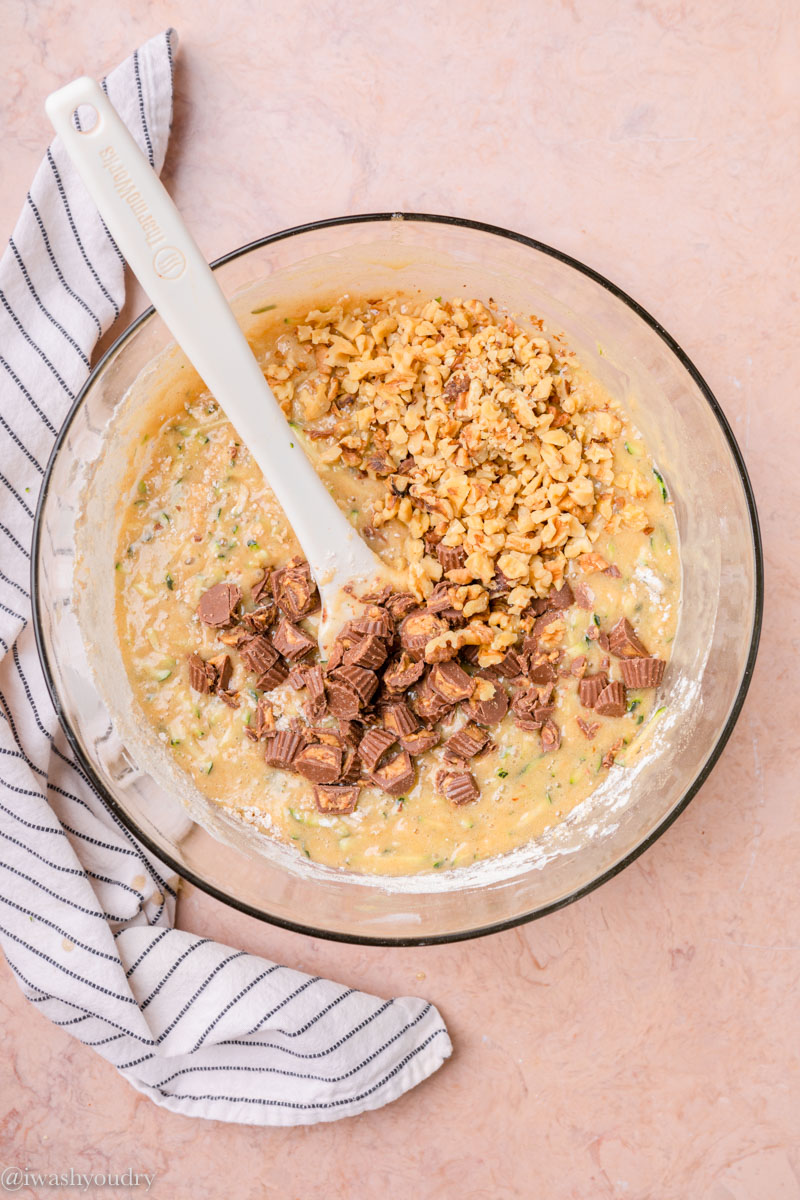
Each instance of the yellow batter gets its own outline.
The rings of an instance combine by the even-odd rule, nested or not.
[[[180,765],[207,796],[264,833],[297,847],[298,854],[351,872],[405,874],[458,867],[528,842],[586,798],[659,714],[658,689],[627,689],[627,712],[620,718],[596,716],[579,701],[577,658],[590,675],[604,667],[611,679],[620,679],[619,662],[597,636],[627,617],[650,655],[668,660],[678,617],[681,584],[677,532],[665,485],[621,407],[558,344],[536,349],[540,369],[570,398],[566,408],[587,412],[604,433],[592,446],[608,447],[601,471],[587,455],[595,497],[606,496],[602,511],[595,509],[591,546],[565,560],[565,575],[589,607],[572,606],[566,612],[553,720],[562,735],[556,751],[543,752],[540,732],[518,729],[511,712],[489,732],[495,747],[468,765],[480,789],[478,801],[454,806],[436,787],[436,775],[446,766],[441,745],[416,760],[416,781],[403,797],[392,797],[369,784],[361,789],[356,811],[342,817],[319,812],[306,779],[266,765],[263,744],[246,737],[260,693],[236,654],[229,688],[239,696],[239,708],[190,688],[186,657],[193,652],[208,660],[226,649],[219,641],[219,632],[198,620],[197,607],[203,592],[220,581],[238,582],[245,609],[252,607],[250,591],[267,568],[279,567],[300,552],[291,530],[248,452],[196,375],[154,386],[124,483],[116,564],[117,628],[136,703]],[[286,436],[300,440],[338,504],[380,555],[425,593],[436,581],[436,562],[413,548],[420,545],[419,511],[402,519],[385,474],[359,469],[359,442],[342,435],[331,414],[349,413],[350,429],[375,420],[375,388],[349,382],[360,373],[357,361],[376,356],[405,330],[405,345],[425,335],[435,349],[465,311],[462,302],[342,301],[330,319],[265,313],[262,331],[252,345],[292,423]],[[269,694],[281,724],[302,713],[301,697],[287,682]],[[529,576],[512,582],[534,590],[554,557],[533,555]],[[529,352],[514,325],[505,325],[522,361]],[[521,545],[518,535],[493,552],[513,570],[508,544]],[[443,727],[445,736],[465,722],[457,710]],[[406,402],[402,382],[392,393],[409,404],[419,393],[409,390]],[[396,327],[371,337],[372,327],[388,320]],[[496,328],[476,309],[480,330]],[[470,344],[477,363],[486,339]],[[313,635],[316,616],[300,623]],[[459,512],[462,525],[469,525],[469,507]],[[417,322],[413,329],[402,324],[409,313]],[[381,385],[393,390],[385,367]],[[434,394],[442,392],[443,377],[433,383]],[[464,390],[452,403],[468,404]],[[399,436],[390,424],[388,445]]]

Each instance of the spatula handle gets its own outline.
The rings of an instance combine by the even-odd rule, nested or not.
[[[286,420],[212,272],[165,189],[100,86],[86,76],[71,83],[46,98],[46,112],[120,250],[166,324],[246,444],[289,519],[322,591],[352,579],[378,577],[382,565],[359,537],[324,486]],[[76,127],[74,114],[80,106],[87,129],[83,132]]]

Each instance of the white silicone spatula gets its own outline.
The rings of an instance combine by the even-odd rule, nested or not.
[[[169,195],[99,85],[86,76],[48,96],[45,110],[120,250],[169,329],[234,426],[260,468],[292,526],[316,580],[322,600],[319,640],[324,652],[342,624],[354,611],[352,597],[342,589],[351,584],[360,593],[394,580],[389,570],[361,539],[332,498],[294,436],[216,280]],[[82,131],[76,127],[75,112],[80,108]]]

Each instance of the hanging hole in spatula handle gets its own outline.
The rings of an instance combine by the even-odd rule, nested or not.
[[[74,110],[72,116],[73,124],[78,131],[83,134],[89,134],[96,130],[100,119],[97,109],[92,104],[80,104]]]

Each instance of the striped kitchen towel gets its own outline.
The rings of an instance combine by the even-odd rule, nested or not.
[[[60,731],[44,683],[34,643],[28,585],[33,515],[38,491],[55,435],[88,373],[93,348],[121,311],[125,287],[122,259],[57,140],[42,162],[0,267],[0,749],[0,943],[22,989],[43,1014],[110,1060],[135,1087],[159,1104],[187,1115],[264,1125],[308,1124],[351,1116],[391,1101],[435,1071],[452,1050],[438,1010],[420,999],[405,997],[386,1001],[175,929],[175,881],[164,866],[141,846],[94,792]],[[163,164],[171,121],[174,32],[154,38],[109,75],[104,87],[157,171]]]

